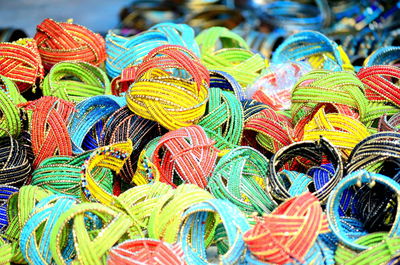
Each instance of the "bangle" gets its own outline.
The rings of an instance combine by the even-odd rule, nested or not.
[[[269,189],[275,198],[280,201],[284,201],[292,197],[287,188],[288,183],[285,183],[285,179],[278,175],[279,171],[288,166],[290,170],[294,170],[304,168],[309,169],[313,166],[319,167],[325,164],[332,164],[331,169],[334,173],[329,173],[327,178],[325,174],[315,174],[313,180],[315,192],[313,194],[319,199],[321,203],[324,203],[332,190],[343,176],[343,165],[341,157],[337,149],[328,141],[322,137],[317,141],[305,141],[297,142],[282,148],[273,155],[269,164],[271,176],[268,183],[270,185]],[[319,176],[323,178],[318,178]]]
[[[223,90],[227,90],[233,92],[237,99],[240,101],[244,100],[246,98],[243,89],[240,85],[232,76],[225,72],[214,70],[210,70],[210,88],[219,88]]]
[[[270,262],[276,264],[284,264],[290,262],[297,261],[304,264],[306,255],[313,246],[317,239],[318,235],[329,232],[328,225],[320,203],[317,198],[308,191],[302,195],[288,200],[279,206],[270,214],[265,215],[256,219],[256,225],[244,234],[243,238],[252,254],[262,261]]]
[[[398,127],[400,124],[400,113],[397,113],[392,116],[388,119],[388,115],[385,113],[386,114],[382,115],[379,121],[378,127],[378,131],[383,132],[383,131],[400,132],[400,128]]]
[[[123,213],[107,207],[99,203],[83,203],[72,206],[69,210],[63,212],[56,220],[49,236],[50,239],[49,248],[55,263],[64,265],[78,262],[83,265],[97,265],[106,264],[107,255],[109,250],[122,238],[126,238],[133,223],[129,216]],[[69,250],[72,247],[76,255],[65,259],[62,254]],[[69,237],[69,242],[65,243],[65,234],[72,234],[73,236]]]
[[[246,99],[241,101],[243,110],[244,110],[244,121],[246,122],[250,119],[255,115],[256,115],[263,110],[268,109],[270,109],[271,108],[267,105],[261,102],[251,99]]]
[[[19,90],[23,92],[27,90],[31,87],[36,88],[36,80],[44,78],[44,70],[42,64],[41,57],[38,51],[37,45],[35,40],[27,38],[23,38],[11,43],[0,43],[0,74],[10,79],[15,82]]]
[[[396,114],[398,113],[398,109],[397,107],[393,105],[389,105],[384,103],[368,101],[366,116],[362,121],[366,127],[367,126],[370,130],[378,124],[380,119],[383,115],[387,115],[391,116]]]
[[[215,147],[219,149],[225,149],[234,148],[241,142],[243,127],[243,112],[241,103],[233,94],[233,93],[216,88],[210,87],[209,90],[208,111],[206,115],[196,124],[202,127],[209,137],[216,142]]]
[[[400,57],[399,55],[400,47],[396,46],[391,46],[387,47],[381,47],[375,51],[366,58],[364,62],[364,67],[368,67],[376,65],[389,65],[400,62],[399,61]]]
[[[101,132],[102,126],[102,120],[105,120],[117,110],[126,105],[125,99],[114,96],[94,96],[82,101],[76,105],[76,111],[71,114],[68,120],[68,131],[71,138],[73,154],[79,154],[87,150],[95,149],[98,145],[97,135]]]
[[[54,96],[68,101],[79,102],[86,98],[98,95],[111,94],[110,81],[103,70],[86,62],[60,62],[53,66],[45,78],[42,87],[44,97],[45,96]]]
[[[18,188],[12,186],[6,185],[0,185],[0,230],[4,231],[7,227],[9,223],[7,213],[7,206],[9,197],[13,194],[17,192],[18,192]],[[1,246],[1,242],[0,240],[0,244]]]
[[[0,264],[9,265],[11,265],[10,264],[12,257],[12,246],[8,243],[4,242],[6,241],[2,239],[0,239]]]
[[[2,114],[2,118],[0,121],[0,136],[4,136],[8,134],[15,136],[17,136],[21,133],[23,125],[21,121],[20,114],[17,104],[22,103],[26,101],[19,93],[13,82],[9,79],[4,76],[0,76],[0,100],[1,104],[0,107],[0,111]]]
[[[242,238],[244,232],[251,228],[245,217],[236,206],[226,201],[217,199],[211,199],[194,204],[184,212],[182,217],[183,223],[179,235],[179,241],[185,254],[185,258],[188,264],[214,264],[207,261],[206,249],[207,243],[205,240],[210,229],[206,229],[214,225],[214,230],[219,218],[225,229],[229,244],[229,248],[226,253],[219,256],[219,261],[223,264],[242,264],[247,250],[244,242]]]
[[[338,113],[325,113],[325,108],[323,105],[308,123],[304,127],[304,131],[303,140],[311,140],[316,141],[322,136],[326,138],[333,145],[340,151],[343,158],[347,159],[355,146],[362,140],[370,135],[367,128],[361,122],[356,119],[346,115]]]
[[[293,141],[292,137],[293,133],[292,124],[290,119],[278,113],[272,109],[268,108],[261,111],[251,116],[251,118],[247,119],[244,125],[244,134],[243,138],[242,145],[249,145],[259,150],[264,149],[271,153],[276,153],[279,149],[292,143]]]
[[[157,168],[152,161],[152,157],[155,149],[161,137],[156,137],[148,142],[143,149],[139,156],[137,163],[137,169],[132,179],[132,183],[138,186],[154,182],[155,181],[160,181],[160,174]]]
[[[292,109],[291,109],[293,121],[295,124],[304,117],[311,114],[318,104],[335,104],[346,105],[359,115],[359,119],[362,121],[367,118],[367,107],[368,101],[364,94],[364,87],[362,82],[352,73],[343,71],[341,72],[333,72],[325,70],[316,70],[304,75],[297,83],[294,87],[292,93]]]
[[[144,57],[154,48],[167,44],[168,42],[167,36],[162,32],[151,30],[143,32],[131,37],[125,37],[118,35],[113,31],[109,31],[106,37],[107,58],[106,61],[106,70],[109,77],[114,78],[121,74],[122,70],[130,65],[134,65],[140,63]]]
[[[214,141],[208,138],[202,127],[195,125],[169,132],[162,136],[158,142],[153,154],[152,160],[154,164],[158,169],[160,173],[160,181],[175,187],[183,183],[195,184],[202,188],[206,188],[208,179],[213,172],[217,157],[218,149],[214,147]]]
[[[172,243],[177,242],[178,236],[183,219],[182,218],[185,211],[193,205],[213,198],[213,196],[208,192],[192,184],[182,184],[175,189],[170,191],[159,199],[158,202],[154,207],[149,219],[147,229],[149,238],[162,240],[168,243]],[[206,246],[210,244],[213,238],[215,228],[213,224],[206,232],[204,239],[206,242]]]
[[[105,122],[101,133],[100,142],[100,146],[103,146],[125,141],[129,139],[134,143],[131,156],[129,157],[121,170],[120,175],[125,182],[131,183],[137,167],[137,163],[140,153],[149,141],[162,134],[161,129],[155,122],[148,120],[134,114],[125,106],[115,111]]]
[[[106,57],[105,42],[102,36],[89,30],[82,26],[68,22],[58,22],[47,18],[40,23],[37,27],[37,31],[34,38],[36,40],[39,52],[42,59],[44,68],[48,71],[54,65],[59,62],[66,61],[81,61],[90,63],[96,66],[98,66],[105,61]]]
[[[267,180],[265,176],[268,174],[268,160],[259,152],[249,147],[237,147],[221,157],[214,169],[214,174],[210,177],[207,188],[217,199],[223,199],[228,200],[239,208],[243,212],[249,214],[256,212],[260,214],[271,212],[277,205],[269,193],[264,190],[265,189]]]
[[[3,238],[4,238],[11,242],[12,250],[12,257],[11,261],[18,264],[22,264],[27,261],[25,261],[20,249],[19,248],[19,241],[21,232],[26,222],[29,218],[30,214],[38,202],[51,195],[51,193],[42,189],[39,187],[27,185],[20,188],[19,192],[12,194],[9,198],[7,208],[7,213],[9,224],[6,230],[3,234]]]
[[[33,210],[29,218],[24,225],[21,232],[19,244],[22,253],[26,261],[31,264],[38,264],[45,261],[47,264],[51,264],[53,260],[52,255],[48,248],[50,240],[49,236],[53,228],[55,223],[63,212],[67,211],[79,202],[76,199],[68,196],[51,195],[38,203]],[[67,251],[62,253],[64,259],[67,259],[74,254],[73,248],[66,248]],[[68,235],[62,235],[63,239],[68,239]]]
[[[348,160],[346,167],[346,172],[350,173],[358,170],[365,169],[372,172],[381,172],[384,170],[386,165],[389,169],[393,167],[393,165],[390,165],[392,159],[397,159],[400,154],[400,142],[397,141],[400,139],[400,133],[394,132],[381,132],[373,134],[359,142],[354,148],[351,153]],[[393,178],[396,179],[400,177],[397,173],[391,173],[394,174]],[[386,163],[390,163],[387,166]]]
[[[110,265],[127,264],[125,265],[142,264],[172,265],[186,265],[184,258],[184,254],[179,244],[174,244],[172,245],[165,242],[159,240],[149,239],[139,239],[135,240],[130,240],[126,241],[111,249],[108,257],[107,264]]]
[[[68,118],[75,110],[74,105],[67,101],[55,97],[45,96],[37,100],[23,104],[24,110],[31,110],[32,114],[30,127],[32,148],[35,158],[32,166],[35,168],[40,164],[40,162],[49,157],[56,155],[72,155],[71,139],[68,132],[67,125]]]
[[[335,254],[335,259],[336,263],[354,265],[356,264],[363,265],[372,264],[370,265],[386,264],[395,254],[396,256],[397,251],[400,246],[400,240],[397,238],[393,238],[387,237],[387,233],[374,233],[358,238],[355,242],[362,245],[370,247],[362,252],[356,252],[340,244]]]
[[[362,81],[365,87],[365,92],[367,97],[370,101],[379,102],[389,103],[395,105],[396,107],[400,107],[400,101],[399,97],[400,91],[400,86],[395,83],[400,79],[400,68],[394,66],[386,65],[384,66],[374,66],[363,68],[357,73],[357,77]]]
[[[363,214],[373,215],[368,217],[363,216],[361,220],[371,221],[374,224],[382,225],[380,222],[387,222],[386,226],[392,226],[387,237],[398,237],[400,232],[399,225],[399,219],[396,213],[399,212],[397,203],[396,196],[400,190],[400,186],[397,182],[390,178],[379,174],[368,172],[364,170],[361,170],[351,173],[341,180],[329,196],[327,204],[327,215],[329,224],[332,231],[338,238],[341,243],[348,248],[358,251],[363,251],[369,249],[368,245],[358,243],[346,233],[343,233],[343,227],[342,222],[340,222],[339,210],[342,198],[346,189],[353,187],[356,185],[360,188],[358,192],[365,191],[360,195],[364,196],[367,201],[361,201],[364,205],[360,208],[356,209],[361,205],[354,205],[353,215],[357,215],[357,211],[365,211],[365,207],[372,210],[364,213]],[[378,193],[373,191],[373,188],[376,184],[380,186],[377,188],[384,188],[385,193]],[[369,184],[369,188],[365,185],[363,188],[362,184],[368,184]],[[390,196],[387,194],[390,189]]]
[[[81,181],[81,172],[83,164],[87,158],[91,155],[91,152],[85,152],[74,157],[70,156],[56,156],[50,157],[42,161],[32,174],[32,185],[38,186],[55,194],[71,196],[75,198],[82,198]],[[100,183],[101,188],[109,193],[112,193],[113,183],[113,175],[110,169],[103,167],[97,167],[92,173],[97,183]]]
[[[101,183],[107,180],[97,180],[92,172],[98,167],[103,167],[108,168],[114,171],[118,174],[121,169],[133,150],[132,142],[129,138],[127,142],[117,143],[108,146],[100,147],[93,152],[84,162],[81,169],[81,182],[84,200],[93,201],[98,201],[105,205],[110,206],[114,199],[114,195],[102,188]]]

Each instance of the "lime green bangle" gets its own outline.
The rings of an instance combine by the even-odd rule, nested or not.
[[[53,66],[45,78],[43,84],[42,88],[44,96],[55,96],[68,101],[79,102],[89,97],[100,95],[111,95],[111,87],[110,82],[105,72],[100,68],[85,62],[60,62]]]
[[[239,144],[242,137],[243,127],[243,112],[242,105],[232,92],[224,91],[218,88],[212,87],[209,90],[208,114],[199,121],[198,125],[202,126],[205,131],[210,138],[216,141],[215,146],[219,149],[225,149],[234,148]]]
[[[11,242],[12,252],[12,262],[20,264],[25,262],[24,258],[19,248],[19,240],[21,231],[23,227],[28,219],[30,215],[32,210],[39,201],[51,195],[51,193],[40,188],[36,186],[26,185],[21,188],[18,193],[15,193],[10,196],[9,201],[7,207],[7,212],[9,223],[9,225],[3,235],[3,237]]]
[[[21,94],[18,88],[12,80],[4,76],[1,76],[0,74],[0,87],[4,92],[10,96],[14,104],[18,104],[27,102],[27,101]]]
[[[399,112],[399,110],[397,107],[383,103],[369,101],[366,114],[362,122],[368,127],[371,133],[375,132],[370,130],[378,127],[378,123],[380,118],[385,114],[389,116],[391,116]]]
[[[195,185],[191,184],[182,184],[175,189],[169,192],[161,198],[155,207],[149,219],[148,232],[150,238],[159,239],[169,243],[175,243],[177,240],[183,213],[191,206],[196,203],[205,201],[214,197],[211,194]],[[210,244],[212,240],[215,228],[214,226],[207,230],[206,240],[206,245]]]
[[[12,257],[12,246],[4,241],[4,240],[0,238],[0,264],[5,265],[9,265]]]
[[[386,237],[389,234],[380,232],[381,233],[372,233],[361,237],[355,241],[358,245],[359,244],[370,247],[366,250],[358,253],[340,244],[337,249],[335,253],[335,260],[337,264],[358,265],[376,265],[383,264],[387,262],[394,256],[397,254],[400,247],[400,238],[397,237],[393,238]]]

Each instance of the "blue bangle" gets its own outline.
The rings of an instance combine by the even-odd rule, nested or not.
[[[345,227],[340,220],[341,219],[339,212],[340,204],[340,200],[345,190],[355,185],[369,184],[377,182],[389,188],[397,194],[400,194],[400,184],[390,178],[383,175],[369,172],[364,170],[360,170],[349,174],[348,176],[341,180],[329,196],[327,203],[327,215],[329,224],[332,231],[337,237],[341,243],[352,249],[359,251],[367,250],[368,246],[361,245],[354,242],[354,238],[351,238],[348,234],[343,231]],[[392,225],[392,227],[388,234],[389,237],[396,237],[400,235],[400,220],[399,216],[400,212],[400,207],[397,205],[396,218]]]
[[[1,230],[5,229],[8,225],[7,206],[9,197],[14,193],[18,192],[18,188],[16,188],[12,186],[4,185],[0,185],[0,230]]]
[[[215,199],[211,199],[207,201],[195,204],[185,211],[182,217],[184,221],[179,234],[179,241],[185,254],[185,258],[188,264],[194,264],[198,265],[215,264],[207,262],[206,248],[204,241],[205,225],[210,214],[212,213],[219,216],[226,230],[228,240],[230,247],[228,251],[219,257],[219,264],[243,264],[247,249],[242,237],[243,233],[250,229],[250,225],[245,217],[236,206],[224,200]]]
[[[241,86],[231,75],[225,72],[216,70],[210,70],[210,88],[214,87],[219,88],[223,90],[228,90],[234,92],[235,95],[240,101],[245,99],[246,97],[242,87]]]
[[[375,65],[387,65],[392,64],[395,62],[399,62],[400,60],[400,46],[392,46],[388,47],[382,47],[377,50],[370,55],[364,62],[364,66],[367,67]]]

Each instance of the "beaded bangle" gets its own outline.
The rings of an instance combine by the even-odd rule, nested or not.
[[[126,241],[111,249],[107,262],[108,265],[116,265],[120,264],[131,265],[137,264],[158,265],[186,265],[184,258],[184,254],[179,244],[174,244],[172,245],[158,240],[150,239],[138,239],[136,240],[132,240]]]
[[[226,201],[217,199],[210,199],[203,202],[197,203],[186,210],[182,217],[183,221],[179,235],[179,241],[185,254],[185,258],[188,264],[215,264],[207,261],[205,237],[207,232],[206,226],[215,224],[220,218],[225,230],[229,245],[229,249],[218,257],[221,264],[242,264],[247,250],[244,242],[242,238],[243,233],[247,231],[250,227],[245,216],[241,213],[237,207]]]
[[[357,251],[363,251],[369,248],[369,246],[364,244],[360,244],[356,242],[343,232],[343,224],[340,222],[339,211],[342,196],[344,195],[345,190],[357,184],[360,188],[364,184],[374,185],[376,183],[380,184],[390,189],[395,194],[393,198],[400,192],[400,185],[390,178],[379,174],[368,172],[364,170],[361,170],[351,173],[338,183],[338,184],[329,196],[327,204],[327,215],[330,227],[333,233],[338,237],[339,241],[347,247]],[[395,205],[394,214],[394,221],[388,234],[388,237],[398,237],[400,232],[399,225],[400,220],[398,217],[399,211],[399,207]],[[380,211],[389,210],[387,205],[383,205]],[[368,196],[376,196],[376,194]]]
[[[72,143],[72,149],[74,153],[78,154],[88,150],[95,149],[98,145],[98,139],[93,139],[92,133],[95,138],[100,138],[96,136],[100,133],[102,128],[98,122],[106,119],[117,110],[126,104],[125,99],[114,96],[95,96],[82,101],[76,105],[76,111],[69,117],[68,130]]]
[[[262,111],[262,110],[269,109],[271,108],[267,105],[261,102],[251,99],[246,99],[241,101],[243,110],[244,110],[244,121],[246,122],[254,116],[252,115],[255,115]]]
[[[122,169],[120,175],[127,183],[131,182],[136,170],[138,160],[140,153],[148,142],[162,133],[156,123],[131,113],[129,109],[125,106],[114,112],[105,123],[102,132],[101,131],[100,145],[103,146],[125,141],[131,138],[133,145],[133,151],[131,155],[127,160]]]
[[[379,123],[380,118],[384,115],[388,115],[390,116],[394,115],[398,113],[398,109],[396,106],[385,104],[386,103],[372,102],[370,101],[367,106],[367,109],[366,116],[362,121],[365,125],[365,126],[369,127],[369,130],[376,128]]]
[[[18,190],[18,189],[12,186],[4,185],[0,185],[0,230],[3,231],[7,228],[8,224],[7,207],[9,197],[13,194],[19,191]]]
[[[107,58],[106,63],[106,70],[109,77],[114,78],[121,74],[121,73],[127,66],[137,64],[141,62],[144,56],[145,56],[153,49],[163,45],[168,44],[168,37],[162,32],[153,30],[149,30],[128,38],[117,35],[114,31],[109,31],[106,37]]]
[[[340,264],[357,265],[355,264],[363,265],[372,264],[370,265],[386,264],[397,252],[400,247],[400,240],[397,238],[393,238],[387,237],[387,233],[374,233],[361,237],[355,241],[358,244],[364,245],[370,247],[367,249],[359,253],[355,252],[350,249],[343,246],[344,245],[339,245],[337,250],[335,254],[335,261]]]
[[[9,96],[14,104],[18,105],[19,104],[27,102],[25,101],[27,100],[23,97],[18,89],[18,88],[12,80],[4,76],[1,76],[0,74],[0,86],[1,90]]]
[[[221,158],[215,167],[213,175],[210,177],[207,188],[216,198],[228,200],[239,208],[243,212],[250,214],[254,212],[261,214],[268,213],[274,209],[277,205],[269,194],[263,189],[266,185],[266,176],[268,173],[268,160],[259,152],[249,147],[239,147],[232,150]]]
[[[139,156],[137,163],[137,169],[132,179],[132,183],[136,185],[142,185],[154,182],[155,181],[159,181],[161,177],[159,172],[157,168],[154,164],[151,158],[158,143],[161,137],[157,137],[149,141],[143,149]]]
[[[169,243],[177,242],[179,230],[183,220],[182,217],[185,211],[193,205],[197,203],[203,202],[213,198],[213,196],[208,192],[194,185],[188,184],[183,184],[161,197],[156,205],[154,205],[153,210],[150,216],[147,229],[149,238],[159,239]],[[208,228],[204,237],[207,246],[211,243],[214,233],[215,228],[214,224],[207,223]]]
[[[365,169],[372,172],[380,172],[383,168],[385,162],[391,162],[391,160],[395,160],[400,158],[400,133],[392,132],[380,132],[367,137],[358,143],[354,148],[351,153],[346,166],[346,171],[349,173],[362,169]],[[393,178],[398,179],[400,175],[396,172]]]
[[[53,227],[50,234],[50,251],[56,264],[60,264],[64,265],[74,263],[78,263],[84,265],[99,265],[106,264],[107,255],[110,248],[114,246],[121,239],[128,239],[126,235],[133,223],[129,216],[120,212],[107,207],[99,203],[82,203],[74,206],[60,215]],[[75,248],[76,255],[66,260],[62,254],[69,248]],[[73,237],[67,245],[63,233],[72,233]]]
[[[304,133],[303,140],[311,140],[316,141],[322,136],[328,140],[340,151],[343,158],[347,159],[354,147],[362,140],[370,135],[367,128],[362,123],[356,119],[346,115],[337,113],[333,113],[325,114],[325,107],[321,107],[313,117],[311,121],[304,126]]]
[[[386,114],[385,114],[380,118],[378,126],[378,131],[382,132],[383,131],[389,131],[396,132],[400,132],[400,127],[399,129],[400,121],[400,113],[396,113],[396,114],[392,116],[388,119],[388,115]]]
[[[276,264],[284,264],[288,262],[297,261],[304,264],[306,255],[317,240],[318,235],[329,231],[328,224],[318,199],[309,192],[300,196],[290,199],[276,208],[272,213],[256,219],[256,225],[244,234],[243,238],[253,255],[262,260]]]
[[[3,235],[4,238],[11,242],[12,248],[12,259],[11,261],[16,263],[21,264],[25,261],[23,256],[19,248],[19,241],[21,232],[24,225],[29,218],[30,214],[32,210],[38,202],[51,195],[51,193],[42,189],[41,188],[29,185],[21,187],[18,193],[15,193],[11,195],[8,201],[7,209],[7,213],[9,224],[6,230]]]
[[[44,77],[44,71],[36,43],[33,39],[19,39],[18,41],[10,43],[0,43],[0,75],[6,76],[16,83],[18,88],[22,93],[31,87],[35,87],[36,81]]]
[[[23,97],[19,93],[14,84],[11,80],[3,76],[0,76],[0,111],[2,118],[0,121],[0,137],[5,136],[7,133],[17,137],[22,131],[22,122],[21,122],[19,110],[16,104],[21,103],[25,101]]]
[[[158,169],[160,173],[160,181],[167,183],[174,187],[178,186],[182,183],[186,183],[195,184],[202,188],[206,188],[208,179],[211,175],[216,162],[218,150],[214,146],[214,142],[207,137],[202,127],[195,125],[169,132],[161,137],[154,151],[152,159],[153,163]]]
[[[8,137],[4,137],[0,138],[0,185],[9,185],[22,186],[27,182],[31,172],[31,161],[29,161],[28,151],[27,147],[23,145],[23,143],[18,141],[9,134],[8,133]]]
[[[361,81],[353,74],[349,72],[332,72],[324,70],[320,70],[316,71],[313,71],[303,76],[294,87],[292,94],[292,118],[295,123],[312,112],[317,104],[326,104],[333,103],[347,106],[358,113],[361,121],[367,118],[367,104],[368,102],[364,94],[364,87]]]
[[[0,264],[9,265],[12,258],[12,246],[4,241],[3,239],[0,239]]]
[[[391,46],[387,47],[381,47],[374,52],[369,56],[368,56],[364,62],[364,66],[369,67],[375,65],[389,65],[393,64],[398,63],[400,59],[399,55],[400,47],[398,46]]]
[[[292,125],[290,119],[278,113],[272,109],[268,108],[261,111],[251,116],[251,118],[247,119],[244,125],[244,134],[243,138],[242,145],[249,145],[255,148],[260,150],[259,146],[261,146],[261,149],[265,149],[269,152],[276,153],[279,149],[292,143],[293,141],[292,137],[293,133]]]
[[[36,34],[34,38],[37,43],[39,52],[46,70],[50,70],[52,66],[59,62],[66,61],[83,61],[98,66],[105,61],[106,57],[105,42],[102,36],[89,30],[82,26],[68,22],[58,22],[47,18],[38,25]]]
[[[86,98],[98,95],[111,94],[110,81],[103,70],[86,62],[60,62],[53,66],[45,78],[42,87],[43,95],[48,96],[54,96],[68,101],[79,102]]]
[[[69,117],[75,110],[74,105],[67,101],[55,97],[45,96],[37,100],[23,104],[24,110],[32,110],[31,124],[30,128],[31,136],[32,149],[35,156],[35,159],[33,163],[33,167],[36,168],[40,162],[49,157],[56,155],[72,155],[71,139],[68,132],[67,125],[67,121]]]
[[[228,90],[233,92],[238,100],[240,100],[240,101],[245,99],[245,95],[243,89],[240,85],[232,76],[225,72],[214,70],[210,70],[210,88],[219,88],[223,90]]]
[[[22,229],[19,243],[21,251],[26,261],[30,264],[39,264],[45,262],[45,264],[53,264],[52,253],[47,249],[50,241],[50,235],[55,223],[63,212],[65,212],[78,203],[77,199],[67,196],[63,196],[51,195],[38,203],[32,212],[29,218]],[[62,255],[64,259],[68,259],[75,254],[73,248],[66,248]],[[69,235],[63,234],[64,240],[67,240]]]
[[[55,194],[71,196],[77,198],[82,198],[81,179],[81,172],[83,163],[91,154],[91,152],[86,152],[74,157],[60,156],[56,156],[45,159],[32,173],[32,185],[38,186]],[[90,173],[95,177],[95,182],[99,183],[102,189],[109,193],[113,193],[113,175],[110,169],[102,167],[97,167]]]
[[[222,89],[210,87],[209,92],[209,97],[207,113],[197,124],[203,127],[208,136],[216,142],[215,147],[219,149],[224,149],[233,148],[239,144],[242,136],[243,124],[243,112],[242,107],[238,99],[230,92],[220,90]]]
[[[337,149],[329,142],[326,139],[322,138],[318,141],[306,141],[298,142],[282,148],[272,156],[270,164],[269,163],[271,176],[268,183],[270,187],[271,194],[279,201],[284,201],[291,197],[282,177],[278,177],[278,173],[286,164],[291,162],[290,166],[292,169],[296,167],[304,167],[309,169],[313,165],[320,166],[328,163],[332,163],[334,173],[330,173],[328,178],[319,179],[318,177],[313,179],[315,192],[313,193],[323,204],[332,190],[340,180],[343,174],[343,166],[341,157]]]
[[[108,168],[118,173],[121,169],[128,158],[131,154],[133,149],[132,142],[129,138],[128,141],[120,143],[113,144],[108,146],[100,147],[93,152],[85,161],[82,166],[81,175],[81,182],[84,198],[90,201],[98,201],[106,205],[111,205],[113,200],[114,200],[114,196],[100,186],[103,180],[97,181],[94,175],[92,175],[92,171],[97,167],[103,167]]]

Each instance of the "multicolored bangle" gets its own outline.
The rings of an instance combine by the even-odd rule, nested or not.
[[[132,183],[136,185],[142,185],[155,182],[153,181],[160,181],[160,174],[158,168],[154,164],[152,160],[153,153],[161,137],[156,137],[148,142],[143,149],[139,156],[137,163],[137,169],[132,179]]]
[[[399,129],[400,121],[400,113],[396,113],[396,114],[392,116],[388,119],[388,115],[386,114],[385,114],[380,118],[378,126],[378,131],[382,132],[385,131],[400,132],[400,127]]]
[[[244,93],[243,89],[239,83],[232,76],[225,72],[216,70],[210,70],[210,88],[219,88],[223,90],[227,90],[233,92],[236,97],[239,101],[244,100],[246,97]]]

